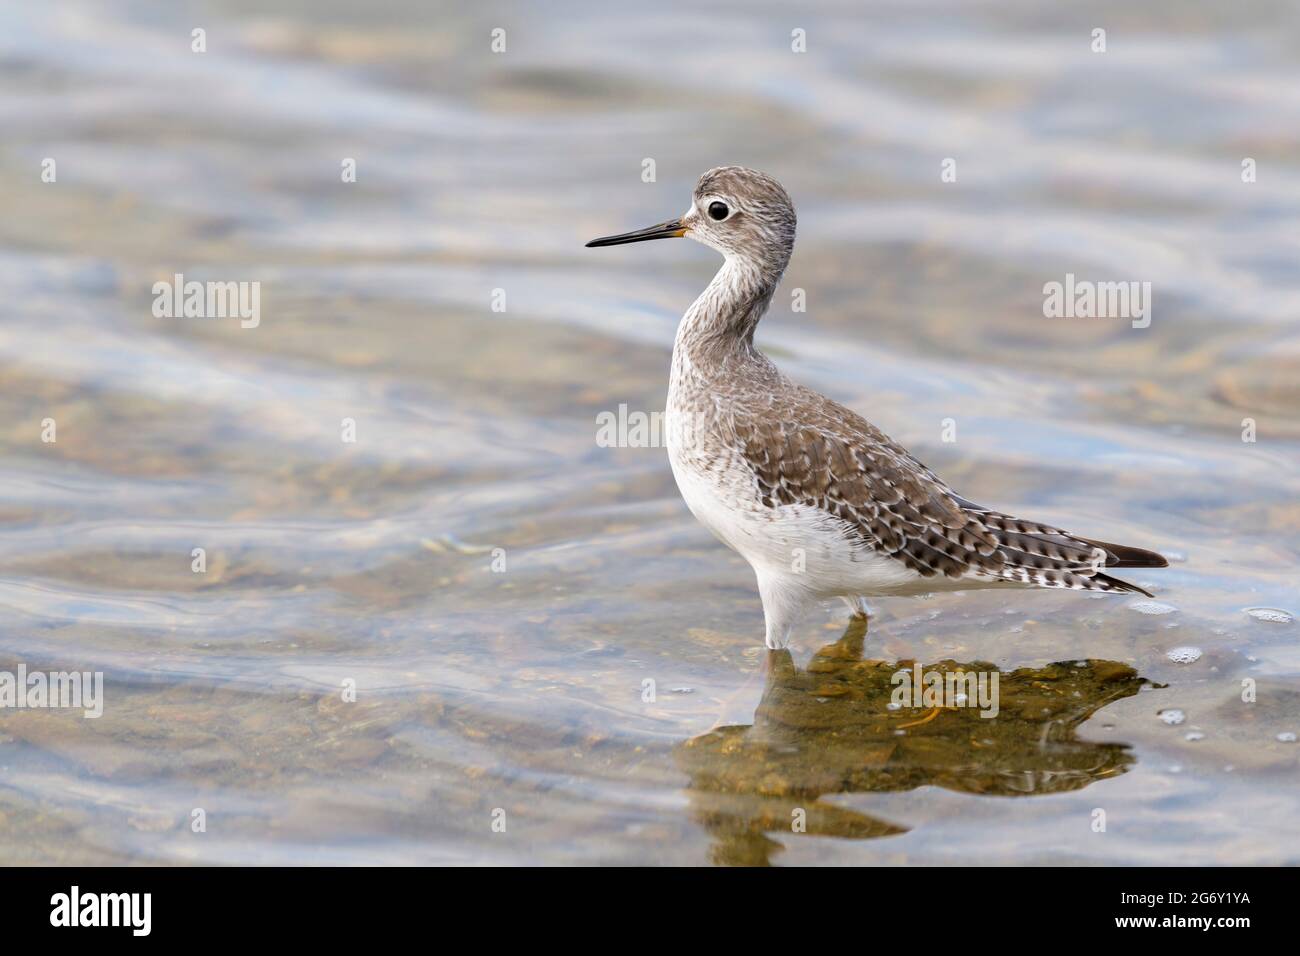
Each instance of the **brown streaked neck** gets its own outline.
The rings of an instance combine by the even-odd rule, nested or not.
[[[753,335],[758,322],[767,310],[784,269],[766,269],[754,262],[729,254],[722,266],[704,290],[684,314],[677,332],[674,351],[702,370],[732,365],[736,361],[752,361],[761,354],[753,347]]]

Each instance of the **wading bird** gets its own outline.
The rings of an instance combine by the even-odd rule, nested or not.
[[[753,566],[765,614],[767,647],[785,647],[792,628],[811,603],[839,596],[864,615],[866,597],[997,587],[1030,587],[1148,593],[1105,572],[1109,568],[1164,568],[1168,562],[1155,552],[1080,537],[1052,526],[995,511],[962,498],[905,449],[852,410],[789,379],[754,346],[753,336],[791,257],[797,220],[787,191],[771,177],[745,167],[727,166],[706,171],[696,186],[690,208],[684,216],[638,231],[592,240],[589,248],[688,236],[722,253],[725,263],[681,319],[674,346],[665,423],[671,465],[682,496],[697,519]]]

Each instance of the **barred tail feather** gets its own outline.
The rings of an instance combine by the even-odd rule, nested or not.
[[[1103,590],[1138,593],[1150,598],[1155,596],[1139,586],[1103,573],[1093,575],[1093,581],[1104,584]],[[1158,567],[1167,565],[1154,565]]]
[[[1101,572],[1091,573],[1080,573],[1064,570],[1006,566],[1000,576],[1007,581],[1027,586],[1122,593],[1138,593],[1148,597],[1154,597],[1151,593],[1136,585]]]
[[[1158,553],[1143,549],[1083,538],[1077,539],[1106,552],[1106,567],[1125,568],[1163,568],[1168,566],[1168,560]]]

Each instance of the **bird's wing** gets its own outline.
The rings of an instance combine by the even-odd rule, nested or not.
[[[797,411],[771,406],[756,414],[735,416],[734,425],[744,458],[754,475],[763,502],[769,506],[799,504],[817,508],[845,522],[847,532],[927,578],[941,574],[956,579],[971,573],[1026,585],[1099,590],[1126,590],[1133,587],[1100,573],[1102,566],[1119,566],[1121,549],[1076,537],[1060,529],[987,509],[961,498],[917,459],[856,413],[818,396],[818,401],[801,402]]]

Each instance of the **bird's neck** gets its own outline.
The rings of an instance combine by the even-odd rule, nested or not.
[[[684,359],[700,370],[725,367],[736,361],[751,361],[758,355],[753,345],[754,330],[770,303],[784,270],[767,270],[752,262],[729,255],[706,288],[685,313],[678,328],[674,349],[675,359]]]

